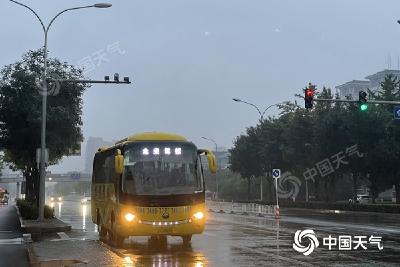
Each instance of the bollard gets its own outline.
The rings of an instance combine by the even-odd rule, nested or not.
[[[275,208],[275,219],[280,219],[280,210],[278,205],[276,205]]]
[[[258,205],[258,217],[263,217],[262,210],[262,205]]]

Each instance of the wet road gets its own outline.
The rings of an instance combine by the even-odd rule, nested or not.
[[[123,248],[109,248],[125,260],[127,266],[273,266],[400,266],[400,215],[387,214],[316,211],[293,209],[282,209],[282,218],[278,221],[271,217],[263,218],[241,215],[209,213],[206,231],[201,235],[194,235],[191,246],[183,246],[180,238],[168,237],[168,243],[164,245],[149,244],[147,238],[141,237],[130,238],[125,243]],[[56,215],[62,220],[71,224],[74,230],[67,234],[73,238],[98,239],[96,226],[91,222],[90,211],[90,205],[83,205],[79,202],[65,201],[61,204],[55,204]],[[382,237],[383,250],[378,250],[377,245],[367,244],[367,250],[362,249],[343,251],[339,251],[337,246],[329,250],[327,246],[323,246],[323,237],[347,235],[377,236]],[[319,241],[319,246],[308,257],[292,249],[295,231],[305,229],[313,229]]]
[[[26,249],[22,239],[22,235],[20,227],[20,223],[14,206],[12,206],[10,202],[10,206],[4,205],[0,205],[0,266],[30,266],[27,255]]]

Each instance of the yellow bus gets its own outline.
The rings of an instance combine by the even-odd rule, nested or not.
[[[92,177],[92,199],[91,203],[92,221],[98,225],[99,238],[115,246],[121,246],[125,238],[132,236],[150,236],[151,240],[166,241],[166,236],[181,236],[184,243],[190,242],[193,234],[199,234],[203,232],[205,224],[205,187],[200,154],[206,155],[210,172],[215,173],[217,168],[214,154],[210,150],[199,149],[184,137],[174,134],[155,132],[148,132],[130,136],[118,142],[114,146],[100,148],[94,157]]]

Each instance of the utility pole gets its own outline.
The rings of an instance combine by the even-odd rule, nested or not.
[[[42,20],[39,16],[33,9],[26,5],[13,0],[9,1],[26,8],[32,12],[36,17],[39,21],[42,27],[44,34],[44,58],[42,80],[42,109],[41,132],[40,164],[39,171],[40,171],[39,188],[39,213],[38,220],[43,222],[44,218],[45,192],[46,161],[46,131],[47,109],[47,93],[48,95],[47,86],[47,63],[48,53],[47,49],[48,39],[48,33],[51,26],[56,19],[62,14],[68,11],[89,8],[108,8],[113,5],[106,3],[100,3],[92,5],[86,6],[82,6],[71,8],[66,9],[56,14],[51,20],[47,27],[44,24]]]

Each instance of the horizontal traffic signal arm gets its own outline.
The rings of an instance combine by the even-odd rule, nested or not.
[[[328,102],[342,102],[355,103],[359,103],[359,100],[340,99],[328,99],[314,98],[313,101]],[[372,100],[368,100],[367,104],[391,104],[396,105],[400,104],[400,101],[390,101]]]
[[[124,80],[119,81],[107,80],[109,81],[103,80],[74,80],[60,79],[57,79],[53,80],[49,80],[51,81],[62,82],[79,83],[84,83],[84,84],[88,83],[92,84],[96,83],[107,84],[131,84],[131,82],[129,81],[122,81]]]

